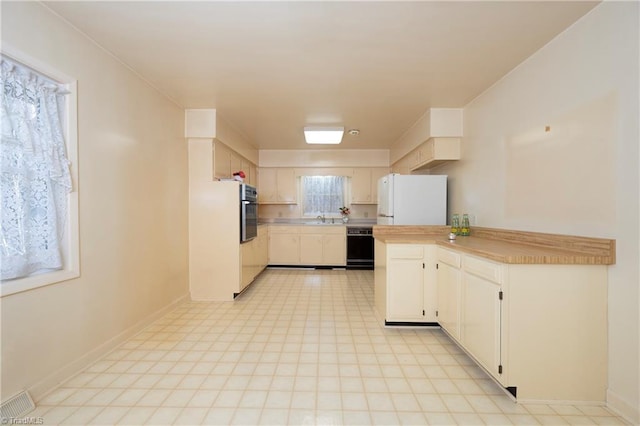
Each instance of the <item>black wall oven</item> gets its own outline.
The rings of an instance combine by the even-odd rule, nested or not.
[[[372,233],[372,227],[368,226],[347,226],[347,269],[355,269],[374,270],[374,241]]]
[[[258,215],[257,192],[256,188],[250,185],[244,184],[240,184],[240,242],[243,243],[256,238],[257,234]]]

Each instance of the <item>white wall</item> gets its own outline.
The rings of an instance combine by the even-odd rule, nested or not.
[[[81,277],[76,279],[2,298],[2,374],[1,391],[3,400],[22,389],[31,390],[36,400],[45,392],[109,348],[110,344],[132,332],[155,314],[188,294],[187,207],[187,146],[184,139],[184,112],[144,82],[105,52],[36,2],[2,2],[2,41],[78,80],[80,245]]]
[[[477,214],[478,224],[482,226],[612,238],[617,239],[617,264],[609,268],[609,381],[608,404],[636,422],[640,422],[639,297],[639,135],[638,124],[639,112],[639,30],[638,2],[604,2],[464,108],[463,160],[437,170],[450,176],[450,212]]]

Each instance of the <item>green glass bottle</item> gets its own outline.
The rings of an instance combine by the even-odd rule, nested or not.
[[[465,236],[469,236],[470,234],[470,227],[469,218],[468,214],[463,214],[462,223],[460,230],[460,235]]]
[[[451,226],[451,233],[455,234],[456,235],[460,235],[460,223],[459,216],[458,214],[454,214],[452,215]]]

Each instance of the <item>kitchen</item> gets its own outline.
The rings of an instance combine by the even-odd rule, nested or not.
[[[3,4],[3,42],[67,72],[82,82],[80,94],[80,231],[83,252],[81,278],[2,298],[3,344],[3,395],[29,388],[37,398],[77,370],[72,363],[84,367],[109,348],[109,342],[126,337],[187,298],[189,269],[188,202],[189,159],[184,137],[184,109],[156,91],[41,4]],[[638,382],[638,236],[637,26],[637,4],[601,4],[540,50],[522,57],[518,67],[469,103],[453,106],[464,110],[460,160],[440,165],[436,173],[449,175],[449,211],[474,214],[478,226],[616,239],[618,259],[608,274],[608,378],[607,405],[637,422]],[[388,120],[402,122],[407,133],[385,137],[395,144],[362,149],[352,142],[349,149],[291,150],[279,148],[257,151],[223,117],[216,117],[216,137],[258,168],[342,167],[357,168],[390,167],[419,145],[431,131],[432,115],[426,108],[410,117],[393,116]],[[265,206],[266,219],[300,218],[295,204]],[[584,122],[587,134],[576,134],[573,144],[562,145],[554,133]],[[351,221],[370,219],[376,214],[374,208],[364,204],[352,206]],[[62,45],[60,56],[45,46]],[[190,108],[209,108],[202,100]],[[26,38],[23,28],[37,28]],[[211,133],[195,136],[213,139]],[[230,171],[247,170],[241,165]],[[434,103],[433,108],[450,106]]]

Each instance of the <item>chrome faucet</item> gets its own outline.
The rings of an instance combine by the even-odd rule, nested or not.
[[[326,217],[325,219],[324,213],[323,215],[319,216],[321,215],[317,216],[317,220],[318,219],[323,223],[325,223]]]

